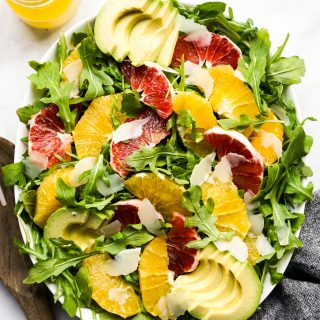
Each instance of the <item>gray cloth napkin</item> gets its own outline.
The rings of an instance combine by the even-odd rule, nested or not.
[[[304,244],[303,248],[295,250],[293,257],[285,273],[285,279],[280,283],[263,303],[251,320],[281,320],[285,319],[292,320],[320,320],[320,191],[316,191],[313,201],[306,205],[305,211],[306,219],[301,231],[300,238]]]

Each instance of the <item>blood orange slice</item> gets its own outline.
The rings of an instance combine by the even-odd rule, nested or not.
[[[236,131],[232,130],[227,131],[217,126],[211,129],[206,131],[205,134],[206,139],[217,152],[218,156],[220,160],[223,156],[227,156],[229,163],[230,163],[233,177],[233,181],[239,189],[250,190],[255,194],[259,191],[260,185],[262,180],[264,167],[263,166],[263,161],[261,156],[254,148],[246,137],[242,134]]]
[[[72,135],[64,133],[64,126],[62,120],[57,116],[58,110],[59,112],[57,105],[52,104],[47,107],[43,108],[40,112],[33,116],[30,122],[29,139],[28,151],[30,158],[36,162],[44,169],[49,168],[61,161],[54,155],[57,154],[66,160],[70,160],[70,156],[65,153],[71,150]]]
[[[209,46],[200,38],[192,41],[188,40],[188,35],[184,35],[179,38],[176,45],[171,64],[171,66],[175,67],[179,67],[181,63],[181,58],[183,54],[184,57],[184,61],[189,61],[193,63],[203,65],[206,61],[206,65],[209,67],[217,65],[231,65],[233,69],[236,69],[238,64],[238,60],[241,54],[240,49],[228,38],[215,33],[211,33],[211,40]]]
[[[166,129],[166,121],[158,116],[152,109],[148,108],[141,112],[139,116],[134,119],[127,120],[127,122],[135,120],[149,118],[148,122],[143,126],[142,135],[139,137],[116,143],[111,142],[110,149],[110,164],[114,171],[118,172],[121,176],[125,176],[129,172],[125,169],[130,167],[126,163],[125,159],[135,151],[139,150],[143,146],[154,146],[171,133]]]
[[[117,210],[116,208],[115,213],[111,221],[112,222],[117,220],[120,222],[121,226],[121,230],[123,230],[127,225],[132,224],[136,224],[140,223],[140,218],[139,220],[138,212],[140,204],[141,201],[137,199],[130,199],[132,200],[122,201],[116,203]]]
[[[174,212],[172,218],[172,228],[167,235],[166,244],[167,242],[167,250],[169,258],[169,269],[175,273],[175,276],[188,272],[191,272],[197,268],[198,262],[196,258],[198,253],[198,249],[192,249],[187,247],[187,243],[198,238],[197,231],[193,228],[188,228],[184,227],[185,217],[177,212]]]
[[[170,84],[167,78],[164,73],[156,68],[152,67],[142,66],[138,67],[134,67],[129,61],[125,61],[122,65],[121,70],[128,82],[130,82],[132,89],[142,93],[142,96],[140,100],[148,106],[156,108],[157,112],[160,117],[165,119],[171,115],[172,111],[172,95],[170,91]]]

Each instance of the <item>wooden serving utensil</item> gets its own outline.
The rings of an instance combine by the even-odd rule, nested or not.
[[[19,255],[18,250],[13,244],[14,239],[22,240],[17,219],[13,212],[15,204],[14,197],[13,188],[6,188],[3,183],[3,178],[1,170],[0,172],[0,185],[5,197],[7,203],[5,207],[0,205],[0,232],[1,236],[0,245],[0,279],[3,283],[11,292],[20,304],[28,320],[54,320],[55,318],[50,300],[50,296],[48,288],[44,285],[24,285],[22,282],[27,276],[29,270],[32,264],[28,255]],[[14,145],[10,142],[0,137],[0,167],[13,162],[14,152]]]

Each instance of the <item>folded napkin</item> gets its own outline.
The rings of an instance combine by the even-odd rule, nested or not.
[[[300,238],[304,244],[304,248],[296,249],[285,273],[285,279],[280,283],[263,303],[251,320],[320,320],[320,191],[317,191],[312,201],[306,205],[305,211],[306,219],[301,231]]]

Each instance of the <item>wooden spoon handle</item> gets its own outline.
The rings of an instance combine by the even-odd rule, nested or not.
[[[14,239],[22,240],[17,219],[13,212],[15,204],[13,190],[13,188],[6,188],[3,183],[3,178],[1,170],[0,172],[0,184],[4,194],[7,204],[3,208],[0,203],[0,233],[1,237],[0,244],[0,279],[11,292],[20,304],[28,320],[54,320],[55,318],[49,298],[50,296],[48,288],[44,285],[25,285],[21,282],[25,279],[32,264],[29,257],[25,255],[23,256],[19,255],[17,248],[13,244]],[[13,162],[14,150],[14,145],[10,142],[0,137],[0,167]]]

